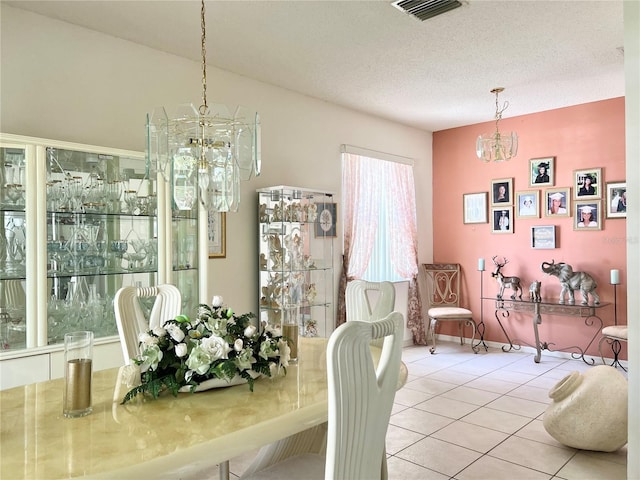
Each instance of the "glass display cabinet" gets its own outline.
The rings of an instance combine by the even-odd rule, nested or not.
[[[119,349],[113,305],[114,293],[123,286],[149,286],[162,283],[174,283],[183,293],[184,313],[193,314],[202,296],[199,283],[199,266],[201,258],[198,205],[190,210],[175,209],[170,186],[151,167],[142,153],[0,134],[0,219],[2,223],[0,230],[0,361],[60,351],[65,333],[78,330],[94,331],[96,345],[113,344]],[[121,365],[121,354],[112,359],[114,365]]]
[[[328,336],[334,328],[333,276],[333,239],[335,235],[335,217],[336,211],[333,194],[295,187],[276,186],[258,190],[259,237],[259,278],[260,298],[259,303],[260,319],[274,325],[282,326],[288,336],[294,335],[296,330],[303,336]]]

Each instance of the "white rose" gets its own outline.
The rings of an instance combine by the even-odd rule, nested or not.
[[[228,353],[232,350],[224,339],[220,337],[214,336],[202,339],[200,347],[211,356],[212,361],[220,359],[228,359]]]
[[[187,367],[194,372],[203,375],[208,371],[209,367],[213,360],[208,352],[200,345],[193,348],[186,362]],[[189,374],[189,371],[187,373],[190,379],[193,373]]]
[[[255,335],[257,331],[257,329],[254,325],[250,325],[246,327],[244,331],[244,336],[248,338],[253,338]]]
[[[172,339],[176,341],[176,342],[180,342],[184,339],[185,335],[181,328],[178,325],[174,324],[168,324],[166,327],[166,331],[168,332]]]
[[[141,356],[143,361],[140,367],[141,372],[145,372],[150,369],[153,371],[157,369],[159,363],[163,357],[163,353],[157,345],[152,345],[145,349]]]
[[[164,337],[166,334],[166,329],[160,326],[156,326],[158,327],[153,328],[153,334],[157,336],[158,337]]]
[[[212,307],[221,307],[223,304],[223,297],[218,295],[214,295],[212,299],[211,304]]]
[[[158,343],[158,339],[155,337],[146,332],[141,332],[138,337],[140,343],[145,347],[152,346],[150,345],[155,345]]]
[[[180,343],[175,346],[175,353],[178,358],[181,358],[185,356],[187,352],[187,345],[184,343]]]
[[[234,343],[234,349],[237,353],[238,352],[242,351],[243,347],[243,340],[241,339],[236,339]]]

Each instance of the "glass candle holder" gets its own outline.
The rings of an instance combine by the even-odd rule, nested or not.
[[[90,331],[78,331],[64,334],[64,350],[65,376],[63,404],[63,415],[68,418],[72,418],[86,416],[92,412],[92,402],[91,389],[93,344],[94,334]]]

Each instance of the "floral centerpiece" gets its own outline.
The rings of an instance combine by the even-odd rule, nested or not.
[[[133,361],[140,367],[141,383],[126,394],[122,403],[126,403],[140,393],[147,393],[156,399],[163,390],[168,390],[175,396],[186,386],[193,393],[201,382],[212,379],[224,379],[229,382],[237,376],[246,380],[252,392],[254,385],[254,377],[262,375],[271,377],[282,371],[286,374],[290,352],[286,339],[279,331],[264,323],[257,327],[252,320],[256,316],[252,313],[237,315],[229,308],[222,306],[222,297],[215,296],[211,306],[202,303],[194,320],[182,314],[166,322],[162,326],[141,334],[139,338],[142,353]]]

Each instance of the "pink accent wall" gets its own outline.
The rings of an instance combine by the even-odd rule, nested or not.
[[[613,288],[609,283],[611,269],[619,269],[621,283],[617,290],[617,315],[619,324],[626,324],[626,219],[605,219],[605,183],[625,180],[625,124],[624,97],[500,120],[500,132],[516,131],[520,139],[517,157],[508,162],[486,164],[475,156],[475,143],[478,135],[491,133],[495,128],[495,121],[436,132],[433,136],[433,190],[434,262],[459,262],[463,269],[463,303],[474,311],[476,320],[480,320],[480,274],[477,270],[478,258],[485,258],[486,270],[483,275],[484,296],[495,296],[499,287],[490,274],[495,268],[491,259],[495,255],[508,257],[509,262],[503,269],[503,274],[520,276],[527,296],[529,284],[536,279],[542,281],[542,298],[558,300],[561,287],[558,280],[541,272],[540,266],[543,261],[565,262],[572,265],[575,271],[586,271],[596,279],[601,302],[613,302]],[[491,232],[491,224],[463,224],[463,193],[490,192],[492,179],[513,178],[513,192],[540,189],[541,218],[519,219],[513,212],[513,234],[496,234]],[[574,224],[573,185],[574,169],[603,168],[600,189],[602,193],[602,230],[574,231]],[[556,316],[544,316],[540,328],[540,340],[555,343],[556,348],[574,345],[587,346],[596,329],[587,327],[582,319]],[[571,186],[571,217],[544,217],[544,189]],[[553,187],[529,187],[529,159],[534,158],[555,156],[555,181]],[[556,225],[556,249],[531,249],[531,228],[535,225]],[[505,324],[511,336],[533,343],[534,339],[530,316],[512,314]],[[485,339],[502,343],[506,340],[495,319],[493,301],[484,301]],[[605,325],[614,324],[614,309],[612,305],[599,310]],[[442,332],[457,336],[457,327],[444,325]],[[599,334],[586,353],[596,356]],[[581,301],[581,294],[576,291],[576,304]],[[625,345],[622,354],[626,358]]]

